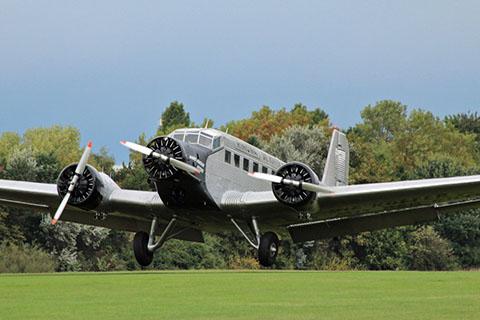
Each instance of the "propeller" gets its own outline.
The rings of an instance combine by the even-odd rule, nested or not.
[[[166,163],[171,165],[176,168],[184,171],[198,176],[200,174],[200,170],[197,168],[184,162],[157,152],[156,152],[149,148],[138,144],[126,141],[121,141],[121,144],[130,149],[134,151],[139,152],[147,156],[151,156],[159,159]]]
[[[85,149],[75,170],[75,173],[70,182],[67,192],[56,211],[54,217],[51,221],[51,224],[54,225],[56,224],[63,212],[69,200],[71,195],[75,188],[80,177],[83,173],[85,169],[87,162],[91,152],[92,146],[92,141],[89,141]]]
[[[299,181],[288,179],[283,178],[280,176],[262,173],[256,172],[248,173],[251,176],[258,179],[274,183],[286,185],[290,185],[307,191],[325,193],[333,193],[332,189],[327,187],[307,182]]]

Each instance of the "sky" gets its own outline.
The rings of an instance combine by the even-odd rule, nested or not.
[[[124,139],[134,140],[144,131],[149,137],[154,134],[162,111],[174,100],[182,101],[196,123],[209,116],[219,126],[230,120],[245,118],[262,105],[268,105],[275,109],[292,107],[297,102],[325,109],[335,125],[346,128],[361,121],[360,112],[363,107],[383,99],[398,100],[412,108],[426,109],[441,117],[448,114],[480,110],[480,1],[201,1],[86,1],[0,0],[0,132],[11,131],[22,133],[29,128],[59,124],[79,127],[83,143],[92,138],[97,147],[105,145],[119,163],[128,159],[128,151],[118,143]]]

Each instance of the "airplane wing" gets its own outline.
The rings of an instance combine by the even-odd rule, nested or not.
[[[108,197],[103,199],[98,207],[93,210],[85,210],[71,206],[67,206],[61,220],[133,232],[140,231],[149,232],[152,216],[156,215],[168,221],[171,214],[164,205],[156,192],[125,190],[117,187]],[[0,205],[27,209],[42,213],[53,213],[59,205],[60,201],[57,191],[57,184],[51,184],[6,180],[0,180]],[[200,230],[179,227],[179,230],[173,232],[176,238],[190,241],[203,242],[203,236]]]
[[[318,193],[316,198],[312,204],[306,208],[298,209],[293,208],[279,202],[271,191],[237,193],[239,192],[226,192],[222,202],[225,208],[241,215],[241,212],[256,212],[259,218],[270,224],[283,224],[288,230],[293,240],[299,242],[328,238],[397,226],[427,222],[436,220],[442,214],[475,208],[480,208],[480,175],[472,176],[393,182],[331,187],[332,193]]]
[[[287,228],[295,241],[305,241],[357,233],[397,226],[421,223],[438,219],[441,215],[468,209],[480,208],[480,175],[472,176],[419,180],[369,184],[335,187],[333,194],[318,194],[316,201],[316,212],[312,216],[318,221],[291,225]]]

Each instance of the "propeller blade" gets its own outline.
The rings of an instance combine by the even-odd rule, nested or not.
[[[175,167],[179,169],[193,174],[198,176],[200,174],[200,170],[197,168],[182,161],[173,158],[165,157],[169,160],[166,160]]]
[[[307,182],[291,180],[292,179],[286,179],[279,176],[262,173],[257,172],[249,173],[249,175],[255,178],[262,180],[280,184],[289,185],[300,188],[307,191],[325,193],[333,193],[332,189],[327,187]]]
[[[273,183],[281,183],[282,181],[282,177],[275,175],[268,174],[256,172],[252,172],[254,173],[247,173],[251,176],[258,179],[263,180],[269,181]]]
[[[84,171],[89,157],[91,153],[92,145],[93,145],[92,141],[89,141],[85,149],[79,162],[75,171],[76,174],[83,174]]]
[[[62,200],[62,201],[56,211],[54,217],[51,221],[51,224],[54,225],[56,224],[64,210],[71,195],[71,194],[69,191]]]
[[[134,143],[127,141],[121,141],[121,144],[128,148],[132,150],[143,154],[147,156],[151,155],[153,152],[153,150],[147,147]]]
[[[92,145],[92,141],[89,141],[85,149],[75,170],[75,174],[72,179],[69,185],[67,192],[59,206],[56,211],[53,219],[52,219],[50,224],[55,225],[60,218],[76,185],[80,177],[83,173],[85,169],[89,157],[91,153]]]
[[[139,152],[147,156],[152,156],[160,159],[166,163],[170,163],[174,167],[181,170],[191,173],[195,175],[199,175],[201,171],[197,168],[184,162],[167,156],[156,152],[149,148],[138,144],[127,141],[121,141],[121,144],[130,149],[134,151]]]

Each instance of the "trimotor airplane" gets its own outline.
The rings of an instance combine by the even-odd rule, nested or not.
[[[143,164],[156,191],[138,191],[121,189],[110,177],[86,164],[93,144],[88,144],[78,164],[72,164],[63,169],[56,184],[0,180],[0,204],[49,212],[56,209],[52,224],[61,218],[66,221],[136,232],[133,242],[135,257],[140,265],[147,266],[152,262],[154,252],[166,241],[172,238],[199,242],[203,241],[203,231],[217,233],[236,229],[257,250],[259,263],[264,266],[271,266],[275,261],[279,246],[279,235],[289,234],[295,243],[435,220],[442,214],[465,209],[480,207],[480,175],[471,176],[356,185],[348,185],[349,157],[349,146],[345,135],[334,129],[322,179],[306,164],[295,162],[286,163],[267,153],[229,134],[213,129],[188,128],[175,130],[167,136],[155,138],[145,146],[123,141],[124,146],[143,154]]]

